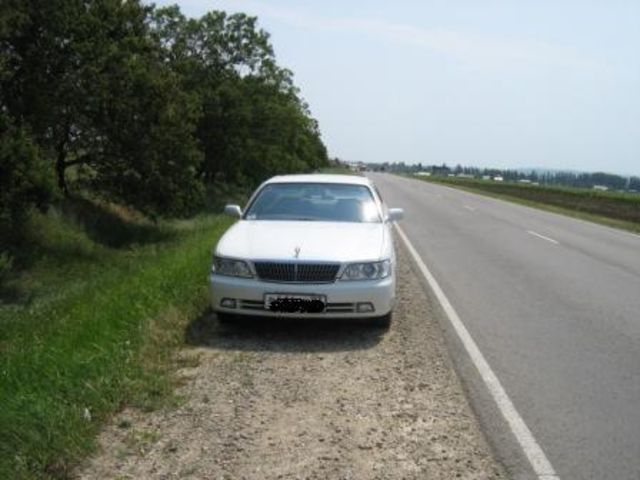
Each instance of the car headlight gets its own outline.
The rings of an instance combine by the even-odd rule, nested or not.
[[[385,278],[391,274],[391,264],[390,259],[378,262],[354,263],[347,266],[341,276],[340,279],[344,281],[367,280],[373,280]]]
[[[221,275],[248,278],[254,277],[246,261],[214,256],[211,271],[216,274]]]

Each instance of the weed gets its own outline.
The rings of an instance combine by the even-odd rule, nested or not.
[[[33,219],[32,227],[41,226],[30,238],[29,251],[36,257],[22,262],[16,282],[27,294],[29,301],[0,304],[0,478],[66,478],[78,460],[94,448],[94,438],[102,422],[128,404],[151,410],[171,400],[173,348],[182,342],[186,325],[204,310],[207,302],[207,276],[212,246],[231,222],[221,217],[201,217],[181,223],[179,229],[167,224],[155,226],[161,234],[132,229],[136,233],[115,235],[127,241],[97,241],[86,224],[61,209]],[[141,452],[154,438],[143,433],[139,439]],[[121,231],[128,231],[126,220]]]

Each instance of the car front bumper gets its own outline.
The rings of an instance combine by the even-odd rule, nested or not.
[[[214,311],[222,313],[276,317],[342,318],[367,318],[383,316],[391,312],[395,303],[395,276],[393,273],[384,279],[373,281],[336,281],[332,283],[313,284],[309,283],[280,283],[210,274],[211,304]],[[289,313],[273,312],[264,308],[264,294],[321,295],[326,296],[326,310],[319,313]],[[223,299],[235,299],[236,308],[223,307],[221,303]],[[365,304],[370,304],[374,311],[359,311]]]

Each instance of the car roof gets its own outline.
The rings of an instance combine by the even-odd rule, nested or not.
[[[367,177],[356,175],[324,174],[296,174],[294,175],[282,175],[273,177],[265,182],[265,184],[276,183],[326,183],[360,185],[371,186],[372,182]]]

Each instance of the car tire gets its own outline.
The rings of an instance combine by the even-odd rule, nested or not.
[[[390,311],[388,314],[374,318],[372,322],[374,326],[385,329],[385,330],[390,328],[391,323],[392,319],[392,314]]]

